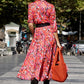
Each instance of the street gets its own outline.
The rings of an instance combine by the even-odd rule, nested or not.
[[[10,56],[6,56],[0,57],[0,84],[30,84],[30,81],[26,80],[22,80],[16,77],[18,70],[20,69],[23,62],[26,56],[25,54],[20,54],[22,55],[19,54],[15,54],[17,55]],[[79,57],[75,56],[64,56],[64,59],[68,67],[68,75],[69,75],[66,81],[63,83],[62,84],[80,84],[84,84],[84,63],[83,59],[84,61],[84,56],[77,56]],[[57,82],[52,80],[51,79],[50,84],[60,84],[62,83]],[[43,82],[39,82],[39,84],[43,84]]]

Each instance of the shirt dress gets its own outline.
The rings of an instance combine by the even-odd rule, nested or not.
[[[43,23],[50,23],[50,25],[48,26],[40,27],[36,27],[34,32],[34,36],[32,40],[28,50],[27,53],[26,57],[17,75],[18,78],[26,80],[33,80],[31,79],[35,78],[39,81],[44,81],[46,79],[50,80],[51,78],[52,80],[52,71],[51,67],[53,60],[55,56],[56,48],[56,40],[54,34],[54,32],[58,32],[57,31],[56,16],[55,7],[51,4],[45,0],[35,0],[35,1],[29,4],[28,7],[28,23],[40,24]]]

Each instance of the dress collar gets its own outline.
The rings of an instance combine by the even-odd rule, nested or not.
[[[37,1],[46,1],[44,0],[34,0]]]

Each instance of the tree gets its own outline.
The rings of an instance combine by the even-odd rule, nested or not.
[[[81,19],[82,21],[81,15],[81,11],[84,10],[84,1],[82,0],[76,0],[78,1],[78,5],[79,5],[77,8],[80,13],[80,18],[79,31],[79,40],[81,40],[81,21],[82,23]]]
[[[0,0],[0,26],[4,26],[3,25],[8,23],[12,21],[19,24],[24,23],[25,23],[25,21],[27,18],[27,14],[28,10],[27,12],[28,8],[28,2],[31,2],[28,0],[9,0],[11,1],[7,0]]]
[[[4,26],[3,25],[8,23],[12,21],[19,24],[29,24],[27,23],[28,9],[28,4],[33,1],[35,0],[0,0],[0,27]],[[59,24],[62,25],[64,24],[68,27],[72,27],[72,28],[74,31],[77,24],[78,26],[79,16],[79,10],[82,11],[84,10],[84,1],[82,0],[46,0],[49,2],[55,5],[56,11],[56,15],[57,23],[61,23]],[[84,12],[81,13],[84,15]],[[77,22],[76,20],[77,18]]]

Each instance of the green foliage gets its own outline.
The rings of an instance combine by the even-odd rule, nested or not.
[[[25,20],[27,20],[28,6],[28,4],[29,0],[0,0],[0,26],[4,26],[3,25],[8,23],[12,21],[19,24],[24,23],[25,23]]]
[[[84,10],[84,0],[77,0],[78,6],[77,8],[79,12],[80,11]]]
[[[18,24],[26,24],[27,26],[28,22],[27,24],[28,9],[28,4],[33,1],[35,0],[0,0],[0,27],[4,26],[3,25],[8,23],[12,21],[13,22],[17,23]],[[80,14],[77,12],[82,11],[84,10],[84,0],[46,0],[49,2],[55,5],[56,10],[56,14],[57,22],[61,24],[59,25],[65,24],[67,27],[73,23],[71,22],[67,22],[68,19],[70,19],[74,21],[76,21],[74,20],[80,17],[78,15]]]

